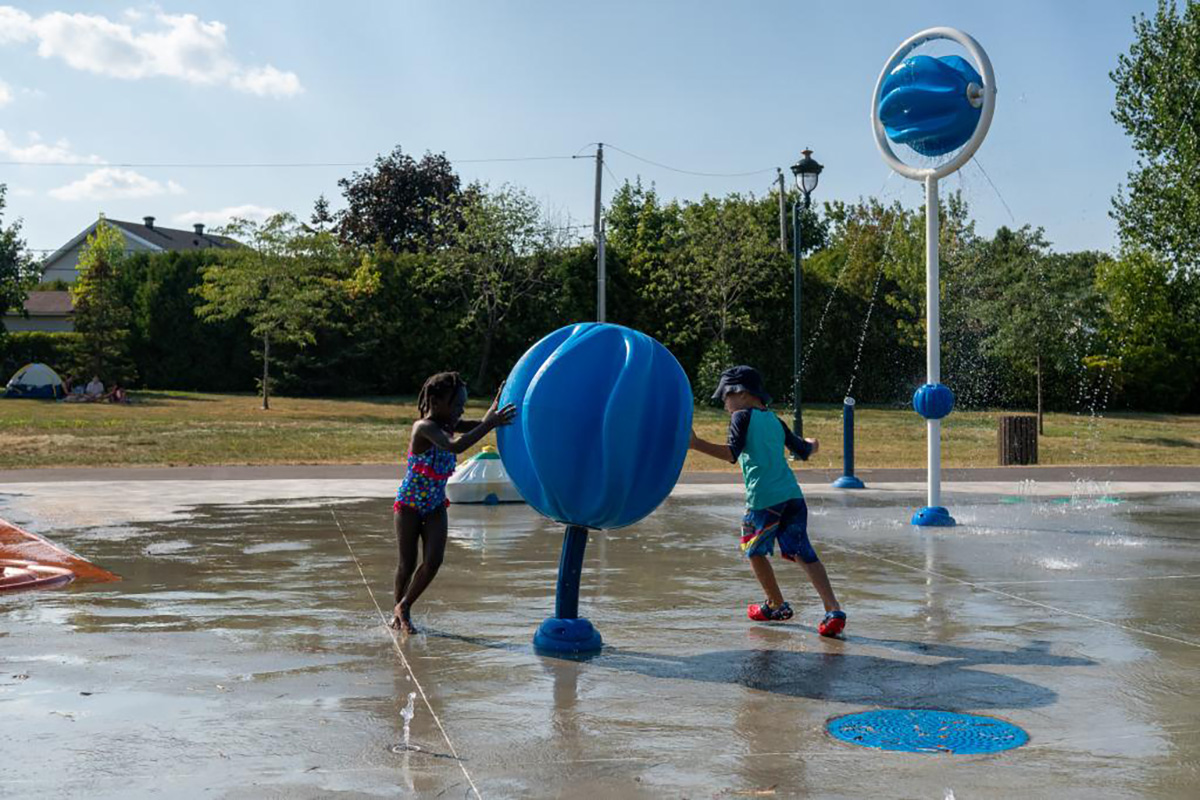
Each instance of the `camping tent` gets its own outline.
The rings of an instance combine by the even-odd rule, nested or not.
[[[9,381],[3,396],[7,398],[24,398],[59,399],[65,396],[65,389],[62,381],[56,372],[47,365],[39,363],[31,363],[18,370]]]

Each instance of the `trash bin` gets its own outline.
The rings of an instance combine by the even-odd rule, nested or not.
[[[1001,415],[999,419],[998,436],[998,460],[1000,466],[1015,465],[1030,465],[1038,463],[1038,448],[1037,419],[1036,415]]]

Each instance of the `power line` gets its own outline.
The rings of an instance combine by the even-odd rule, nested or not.
[[[673,172],[702,177],[720,177],[727,178],[752,176],[774,171],[775,167],[770,167],[753,171],[732,173],[719,173],[688,170],[675,167],[634,154],[609,143],[605,143],[608,147],[636,160]]]
[[[375,162],[164,162],[119,162],[87,163],[67,161],[53,161],[33,162],[8,160],[0,162],[0,166],[42,167],[111,168],[147,168],[199,169],[286,168],[348,168],[372,166]],[[493,163],[562,160],[571,160],[572,156],[555,155],[543,156],[466,159],[447,159],[454,163],[462,164],[471,163]]]

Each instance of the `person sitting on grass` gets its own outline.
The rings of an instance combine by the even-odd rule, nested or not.
[[[819,635],[833,637],[844,629],[846,617],[837,600],[825,569],[811,545],[807,533],[807,507],[801,490],[783,452],[785,447],[804,461],[820,447],[817,439],[801,439],[768,408],[771,398],[764,389],[760,373],[748,366],[736,366],[722,372],[713,400],[722,403],[731,417],[726,444],[712,443],[699,438],[693,428],[690,447],[700,452],[741,466],[746,489],[746,511],[742,524],[741,547],[767,597],[763,602],[748,605],[748,617],[756,621],[787,621],[794,613],[784,598],[769,559],[778,540],[782,558],[801,563],[824,605],[825,616],[818,626]]]
[[[513,403],[498,409],[501,388],[481,422],[462,421],[467,395],[467,385],[455,371],[432,375],[424,384],[418,397],[419,417],[414,423],[411,431],[406,474],[397,492],[393,518],[400,554],[394,585],[394,616],[390,626],[409,634],[418,633],[410,617],[412,607],[437,574],[443,559],[448,532],[446,483],[455,471],[457,454],[463,453],[496,427],[509,424],[517,412]],[[424,552],[421,567],[417,569],[418,544]]]
[[[105,393],[103,384],[97,375],[93,375],[91,381],[86,385],[84,393],[87,400],[93,402],[101,400]]]

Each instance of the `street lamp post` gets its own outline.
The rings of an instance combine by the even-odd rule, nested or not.
[[[804,209],[808,210],[811,205],[811,193],[816,189],[823,166],[813,159],[811,150],[805,148],[802,152],[802,159],[791,167],[799,192],[792,206],[794,280],[794,339],[793,384],[794,411],[793,428],[797,436],[803,437],[801,399],[802,342],[801,338],[802,260],[801,234],[799,209],[802,196]]]

